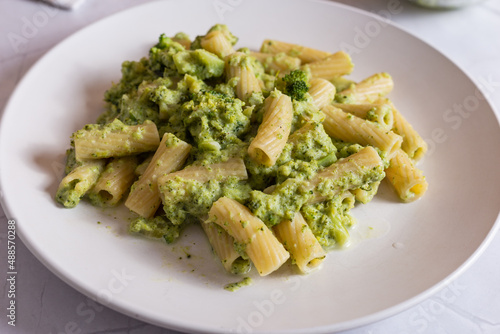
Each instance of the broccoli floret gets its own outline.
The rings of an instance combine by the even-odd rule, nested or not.
[[[283,77],[284,89],[285,94],[289,95],[292,99],[300,101],[304,101],[306,98],[305,94],[307,93],[309,89],[308,78],[306,72],[299,70],[294,70],[288,74]]]
[[[171,39],[164,34],[162,34],[159,36],[159,40],[158,43],[153,47],[164,50],[163,49],[167,48],[170,43]]]
[[[164,34],[160,35],[158,43],[150,49],[149,56],[150,61],[151,65],[151,69],[157,73],[157,75],[167,74],[167,76],[175,76],[177,72],[173,59],[173,56],[179,52],[186,50],[181,44],[168,37]]]

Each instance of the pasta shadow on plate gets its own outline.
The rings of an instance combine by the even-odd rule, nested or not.
[[[53,199],[55,195],[59,185],[61,179],[64,174],[65,164],[65,153],[60,153],[54,154],[53,151],[36,151],[33,156],[33,161],[40,171],[44,174],[47,181],[44,186],[43,191],[48,194],[51,199]],[[57,203],[52,200],[55,206]]]

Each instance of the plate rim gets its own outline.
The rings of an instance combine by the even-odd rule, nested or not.
[[[357,328],[394,316],[416,305],[433,295],[455,280],[472,266],[490,244],[500,229],[500,207],[497,216],[486,236],[478,247],[465,261],[446,277],[422,292],[404,301],[379,311],[354,319],[322,326],[293,330],[265,330],[271,333],[328,333]],[[144,7],[156,6],[163,1],[156,0],[151,2],[135,5],[103,17],[79,29],[48,49],[26,72],[16,85],[2,111],[0,118],[0,140],[3,136],[3,129],[7,126],[4,120],[7,114],[12,112],[12,105],[24,84],[41,65],[69,41],[90,29],[106,21]],[[366,16],[393,27],[421,42],[445,59],[459,71],[464,74],[473,86],[481,93],[485,100],[485,104],[489,107],[500,129],[500,116],[489,96],[485,94],[482,87],[478,86],[467,71],[437,48],[394,21],[388,20],[372,12],[345,4],[326,0],[306,0],[302,2],[313,2],[334,7],[339,7],[362,16]],[[183,332],[194,331],[201,333],[226,333],[233,332],[232,330],[196,324],[189,324],[172,319],[167,324],[152,317],[137,314],[130,310],[124,304],[115,302],[102,304],[113,310],[139,320],[161,327]],[[68,285],[90,299],[94,300],[95,291],[91,291],[90,287],[82,286],[69,279],[62,270],[43,256],[43,252],[34,245],[28,235],[16,220],[16,233],[33,256],[55,275]],[[3,191],[2,163],[0,167],[0,203],[7,219],[15,219],[9,206],[7,196]],[[257,327],[253,333],[262,333]]]

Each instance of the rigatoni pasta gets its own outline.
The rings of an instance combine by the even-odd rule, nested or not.
[[[380,181],[385,176],[380,172],[384,167],[384,163],[376,151],[371,146],[367,146],[351,156],[342,159],[317,173],[306,185],[305,189],[312,194],[308,202],[311,203],[320,202],[327,199],[331,199],[349,190],[359,188],[366,184]]]
[[[92,160],[82,161],[80,165],[69,172],[61,181],[57,190],[56,197],[56,201],[67,208],[75,207],[80,201],[82,197],[86,195],[89,190],[94,186],[103,170],[106,161],[101,159],[99,160]]]
[[[217,55],[221,58],[223,58],[235,52],[230,41],[226,37],[221,31],[212,31],[206,35],[202,38],[200,44],[204,49]]]
[[[301,64],[300,58],[288,55],[284,53],[277,53],[273,54],[258,52],[250,52],[250,55],[258,60],[263,66],[265,70],[272,74],[277,74],[281,75],[288,72],[299,68]]]
[[[331,105],[324,108],[325,118],[324,125],[325,131],[331,136],[349,142],[355,142],[364,145],[370,145],[378,148],[386,153],[389,160],[401,146],[403,140],[401,136],[376,124],[344,112],[340,109]]]
[[[393,115],[393,111],[392,107],[388,104],[380,103],[364,104],[338,103],[334,102],[331,104],[335,107],[340,109],[345,112],[352,114],[356,116],[376,123],[386,130],[393,130],[394,119]]]
[[[296,57],[300,59],[303,64],[310,63],[316,61],[321,60],[331,55],[331,53],[304,46],[286,42],[275,40],[265,39],[261,46],[260,51],[264,53],[269,53],[273,54],[284,53],[290,56]]]
[[[352,85],[348,88],[338,93],[345,99],[346,99],[352,103],[372,103],[376,101],[390,93],[394,87],[394,83],[391,76],[387,73],[383,72],[382,73],[378,73],[371,76],[354,85]]]
[[[144,217],[148,218],[152,217],[158,208],[161,202],[157,180],[162,175],[167,174],[180,168],[187,158],[191,145],[188,144],[169,133],[165,133],[161,142],[156,152],[146,170],[132,186],[130,193],[124,205],[134,212]]]
[[[237,83],[235,89],[236,96],[240,99],[246,101],[250,97],[252,93],[259,93],[261,89],[259,81],[256,76],[255,72],[250,63],[250,57],[243,53],[238,52],[230,54],[226,58],[226,74],[229,80],[236,79]]]
[[[135,179],[135,170],[137,166],[137,156],[126,156],[128,157],[113,158],[105,167],[98,180],[90,192],[89,197],[92,203],[97,206],[107,207],[117,205],[118,203],[129,190],[130,187]]]
[[[235,241],[233,237],[229,235],[226,231],[213,222],[206,222],[201,224],[215,253],[220,260],[226,271],[235,274],[246,274],[251,268],[249,259],[244,257],[235,250],[234,243]]]
[[[264,103],[264,114],[262,122],[259,127],[256,137],[251,142],[248,149],[248,154],[253,160],[266,166],[270,166],[274,165],[287,141],[290,133],[293,115],[293,106],[290,97],[278,91],[274,91],[266,99]]]
[[[166,174],[158,178],[157,182],[161,200],[164,206],[173,207],[177,206],[178,195],[180,191],[186,195],[189,191],[188,187],[193,187],[193,182],[202,185],[210,181],[216,182],[220,185],[229,179],[236,180],[246,180],[248,177],[245,165],[241,158],[232,158],[227,161],[204,166],[198,165],[191,165],[179,171]],[[177,181],[191,181],[191,183],[183,183]],[[208,207],[203,211],[208,211]]]
[[[313,78],[322,78],[327,80],[331,80],[337,77],[349,74],[352,72],[354,66],[353,65],[350,57],[346,52],[340,51],[334,54],[330,55],[323,59],[314,61],[307,64],[302,67],[303,70],[310,73]]]
[[[310,94],[316,107],[321,110],[324,107],[332,103],[335,97],[336,89],[334,85],[329,81],[325,79],[319,78],[313,78],[310,81],[309,95]]]
[[[326,253],[321,246],[305,221],[301,213],[297,212],[292,220],[285,220],[276,225],[273,229],[277,237],[291,255],[294,263],[295,263],[301,272],[306,274],[318,268],[324,260],[326,256]]]
[[[398,195],[403,202],[409,202],[417,200],[424,195],[428,187],[428,184],[421,170],[417,168],[407,154],[402,150],[398,150],[392,159],[390,159],[390,165],[385,171],[387,176],[387,180],[392,184]]]
[[[191,165],[179,171],[166,174],[158,178],[158,181],[160,186],[169,180],[177,177],[194,180],[201,182],[206,182],[212,179],[217,179],[222,180],[231,177],[235,177],[239,179],[247,179],[247,171],[244,163],[241,158],[232,158],[227,160],[227,161],[204,166],[202,165]]]
[[[147,120],[141,125],[126,125],[116,118],[114,121],[104,126],[96,125],[89,125],[75,133],[73,137],[76,158],[77,160],[92,159],[100,159],[112,157],[118,157],[142,153],[145,152],[155,151],[159,144],[160,140],[156,125],[152,122]]]
[[[397,110],[392,102],[390,102],[394,121],[393,124],[392,131],[402,136],[403,140],[401,148],[413,161],[418,162],[425,154],[427,152],[428,146],[427,144],[420,135],[398,110]]]
[[[287,261],[290,255],[283,246],[264,223],[250,212],[250,210],[236,201],[225,197],[222,197],[214,203],[209,213],[209,219],[221,227],[239,243],[245,250],[260,275],[265,276],[276,270]]]

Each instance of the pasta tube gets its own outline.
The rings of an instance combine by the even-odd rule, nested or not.
[[[116,118],[113,122],[105,125],[91,124],[78,131],[73,134],[73,138],[75,147],[75,155],[77,160],[92,159],[127,156],[156,150],[160,141],[156,125],[152,121],[146,120],[143,124],[134,126],[126,125]]]
[[[415,162],[419,161],[423,157],[427,151],[428,145],[420,135],[413,127],[395,107],[391,102],[394,121],[392,131],[402,136],[403,140],[401,147],[404,152],[406,152],[410,159],[411,159]]]
[[[274,226],[273,229],[278,239],[285,247],[291,255],[294,262],[302,273],[308,274],[313,270],[318,268],[325,258],[326,254],[304,219],[301,213],[297,212],[292,220],[285,220]]]
[[[312,196],[308,203],[315,203],[330,199],[343,193],[348,190],[358,188],[364,185],[374,182],[381,181],[385,176],[383,169],[384,165],[382,160],[375,149],[372,147],[368,146],[346,158],[341,159],[335,163],[317,173],[309,182],[305,187],[305,190],[312,191]]]
[[[261,62],[267,72],[274,74],[278,73],[281,74],[300,68],[301,60],[297,57],[290,56],[283,53],[272,54],[259,52],[250,52],[250,55],[255,58],[260,62]]]
[[[224,162],[218,163],[206,166],[189,166],[179,171],[170,173],[162,176],[158,178],[158,187],[160,190],[161,199],[164,204],[171,200],[171,192],[169,191],[169,187],[164,187],[167,182],[176,178],[177,177],[188,180],[195,180],[201,183],[204,183],[213,180],[224,181],[230,177],[234,177],[243,180],[248,178],[247,171],[244,162],[241,158],[232,158]]]
[[[302,69],[307,72],[311,74],[312,78],[322,78],[327,80],[331,80],[337,77],[349,74],[351,73],[354,67],[350,57],[347,53],[343,51],[339,51],[323,59],[312,62],[303,66]]]
[[[312,98],[315,106],[319,109],[321,109],[326,106],[330,104],[334,100],[335,96],[336,90],[335,86],[329,81],[325,79],[319,78],[314,78],[310,80],[310,87],[308,91]]]
[[[82,162],[80,166],[75,167],[70,173],[63,178],[59,185],[56,195],[56,201],[58,202],[67,208],[73,208],[79,203],[81,199],[96,183],[105,165],[105,160],[88,160]]]
[[[138,177],[140,177],[146,170],[152,159],[153,159],[154,153],[151,153],[148,157],[143,160],[140,164],[138,164],[134,172],[134,174]]]
[[[352,103],[371,103],[388,94],[392,91],[394,84],[391,76],[387,73],[383,72],[384,73],[378,73],[371,76],[354,85],[352,85],[348,88],[338,93]]]
[[[169,173],[178,169],[183,165],[189,153],[191,146],[169,133],[165,133],[157,150],[146,170],[132,186],[131,191],[125,203],[126,207],[140,215],[146,218],[152,217],[161,203],[161,200],[157,183],[157,178],[162,175]]]
[[[160,186],[170,179],[177,177],[194,180],[204,183],[212,179],[224,180],[230,177],[235,177],[239,179],[248,179],[247,171],[244,162],[241,158],[231,158],[226,161],[205,166],[197,165],[191,165],[179,171],[170,173],[163,176],[158,179],[158,183]]]
[[[285,263],[290,256],[283,246],[273,234],[269,228],[258,218],[252,214],[250,210],[236,201],[226,197],[222,197],[214,203],[209,213],[209,219],[219,225],[241,245],[261,276],[265,276],[278,269],[281,265]]]
[[[386,152],[389,159],[395,154],[396,150],[400,148],[403,140],[402,137],[392,132],[381,127],[375,123],[364,120],[351,114],[346,113],[330,104],[321,110],[325,113],[325,118],[323,125],[326,133],[331,136],[347,142],[355,142],[364,145],[370,145],[378,148],[382,151]]]
[[[97,182],[90,192],[89,197],[93,205],[104,207],[113,206],[117,204],[121,200],[123,196],[129,189],[135,178],[135,169],[137,166],[137,156],[130,156],[126,157],[115,158],[105,166],[104,170],[100,176]]]
[[[373,182],[362,188],[351,189],[350,191],[354,196],[356,201],[366,204],[371,201],[376,194],[380,185],[381,181],[376,181],[378,182]]]
[[[248,153],[253,160],[266,166],[273,166],[280,155],[288,139],[290,133],[293,116],[293,105],[290,97],[276,90],[264,101],[264,113],[263,120],[259,127],[257,134],[250,144],[248,149]]]
[[[223,32],[219,30],[215,30],[202,37],[200,43],[203,48],[208,51],[217,55],[221,58],[223,58],[235,52],[230,41],[228,40]]]
[[[323,59],[331,55],[331,53],[307,47],[295,44],[274,40],[267,39],[263,41],[260,51],[264,53],[270,53],[275,54],[280,53],[284,53],[290,56],[297,57],[305,64],[308,63]]]
[[[241,100],[246,101],[250,97],[252,93],[257,93],[261,92],[261,88],[259,80],[258,80],[250,63],[250,57],[241,52],[235,52],[226,57],[226,75],[228,81],[234,78],[238,79],[235,89],[236,96]]]
[[[429,186],[421,170],[416,167],[406,153],[402,150],[398,150],[394,156],[390,161],[390,166],[385,170],[388,181],[392,184],[398,195],[403,202],[411,202],[416,200],[423,196]]]
[[[234,243],[234,239],[224,230],[214,223],[210,222],[201,224],[215,253],[220,260],[226,271],[235,274],[244,274],[250,270],[250,259],[245,259],[235,250]]]
[[[345,112],[352,114],[360,118],[368,120],[374,122],[378,124],[385,129],[392,130],[394,121],[393,112],[392,107],[388,104],[381,103],[365,104],[334,103],[332,103],[333,106],[338,108]]]

